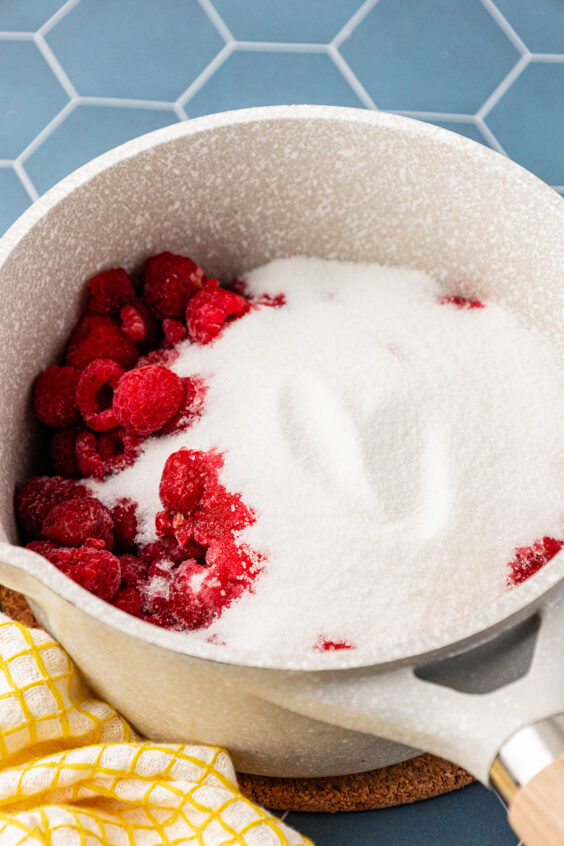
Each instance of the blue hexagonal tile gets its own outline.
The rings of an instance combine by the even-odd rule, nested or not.
[[[327,43],[333,38],[358,9],[362,0],[306,0],[252,0],[215,0],[214,5],[237,40],[259,41],[317,43]]]
[[[28,173],[39,192],[43,192],[73,170],[102,153],[132,138],[177,121],[175,112],[140,108],[125,108],[90,106],[81,105],[77,107],[31,155],[25,164]]]
[[[44,23],[62,6],[63,0],[22,0],[0,0],[0,30],[9,31],[36,31]]]
[[[27,207],[30,203],[30,199],[22,184],[12,168],[8,168],[0,167],[0,236]]]
[[[224,46],[224,42],[196,0],[128,0],[82,0],[48,33],[47,40],[80,94],[86,96],[101,96],[174,101]]]
[[[531,3],[520,0],[496,0],[496,5],[526,45],[532,52],[545,53],[564,53],[564,4],[559,0],[535,0]]]
[[[254,106],[304,103],[337,105],[358,107],[362,104],[327,54],[320,53],[234,51],[185,107],[190,117],[232,109]]]
[[[526,68],[487,116],[486,122],[510,157],[549,183],[564,186],[564,63],[533,63]]]
[[[340,48],[344,57],[379,108],[466,114],[474,114],[518,59],[518,52],[478,0],[416,0],[381,0]]]
[[[63,107],[69,101],[67,96],[34,43],[30,41],[0,41],[0,158],[14,159],[35,136]]]

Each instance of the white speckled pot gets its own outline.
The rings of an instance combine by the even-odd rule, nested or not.
[[[526,324],[546,337],[561,360],[564,356],[564,204],[559,196],[527,172],[480,145],[440,129],[404,118],[357,110],[305,106],[267,108],[216,115],[168,127],[123,145],[73,173],[35,204],[0,241],[0,325],[2,329],[0,431],[0,579],[29,596],[40,619],[73,656],[90,684],[151,738],[169,741],[195,740],[227,746],[240,770],[284,776],[339,774],[373,768],[408,757],[416,746],[449,757],[485,781],[499,746],[519,727],[564,709],[564,638],[560,611],[564,553],[526,583],[472,617],[397,646],[376,642],[371,650],[297,656],[284,667],[276,666],[256,643],[248,654],[187,640],[182,634],[161,630],[122,613],[81,589],[39,556],[18,547],[12,509],[12,489],[31,471],[33,427],[29,405],[30,386],[37,373],[54,359],[80,309],[84,280],[106,267],[121,265],[134,272],[148,255],[166,249],[190,254],[210,273],[226,279],[277,256],[292,253],[403,264],[428,270],[442,280],[464,279],[474,293],[508,303]],[[524,676],[496,690],[495,680],[517,679],[530,658],[534,624],[516,625],[535,615],[540,621],[532,663]],[[420,667],[487,642],[491,645],[455,661],[422,671]]]

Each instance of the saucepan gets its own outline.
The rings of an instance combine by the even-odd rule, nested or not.
[[[13,512],[13,488],[32,472],[40,448],[29,409],[30,386],[36,374],[60,353],[65,335],[80,311],[85,279],[116,264],[137,272],[147,256],[166,249],[191,255],[210,273],[226,281],[275,257],[290,253],[412,266],[430,272],[446,285],[503,303],[550,344],[557,360],[564,359],[564,205],[562,198],[526,171],[483,146],[433,126],[394,116],[359,110],[300,106],[264,108],[220,114],[174,125],[129,142],[86,165],[53,188],[16,222],[0,242],[0,330],[0,580],[28,597],[40,621],[67,649],[96,693],[112,702],[143,734],[160,741],[198,741],[227,747],[241,771],[282,776],[335,775],[373,769],[427,750],[454,761],[497,790],[508,805],[511,823],[529,846],[564,844],[564,554],[559,554],[527,582],[468,617],[400,643],[374,643],[370,649],[290,656],[284,664],[253,643],[244,651],[197,641],[133,618],[84,591],[37,554],[18,547]]]

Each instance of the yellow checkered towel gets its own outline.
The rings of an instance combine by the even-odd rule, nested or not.
[[[234,769],[227,753],[219,748],[178,744],[158,744],[139,738],[114,708],[93,698],[83,684],[69,656],[46,632],[27,628],[0,613],[0,846],[160,846],[166,844],[209,846],[313,846],[306,839],[261,808],[247,800],[238,790]]]

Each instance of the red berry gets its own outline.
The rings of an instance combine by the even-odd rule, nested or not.
[[[228,492],[218,481],[206,485],[193,518],[193,526],[194,536],[199,543],[208,544],[213,540],[224,539],[236,532],[241,530],[252,524],[255,520],[255,514],[243,502],[240,494]]]
[[[205,276],[203,270],[193,261],[189,258],[168,252],[164,252],[149,259],[146,264],[144,274],[144,301],[158,319],[171,318],[183,318],[188,301],[200,287]]]
[[[118,422],[130,430],[142,435],[148,435],[160,429],[180,408],[184,402],[185,394],[183,383],[175,373],[167,368],[157,365],[151,365],[132,370],[123,375],[114,393],[113,409]]]
[[[156,349],[141,357],[138,361],[136,366],[138,369],[148,365],[158,365],[170,367],[179,357],[179,352],[175,349]]]
[[[485,308],[485,304],[477,299],[471,299],[456,295],[447,295],[449,296],[444,296],[439,299],[439,304],[448,305],[453,305],[458,309],[478,309]]]
[[[66,363],[80,369],[84,368],[91,362],[98,358],[112,359],[125,368],[131,368],[138,359],[138,351],[136,346],[124,336],[119,327],[113,320],[106,316],[86,314],[81,319],[72,332],[67,345],[66,356]]]
[[[15,506],[21,526],[28,536],[34,538],[40,537],[43,522],[52,508],[66,500],[90,496],[88,489],[72,480],[58,476],[50,477],[45,476],[30,478],[15,495]]]
[[[112,600],[112,604],[121,610],[133,615],[137,615],[141,611],[142,595],[135,587],[126,587],[120,589]]]
[[[119,316],[121,309],[127,304],[135,301],[135,292],[129,276],[123,268],[114,268],[99,274],[88,283],[89,293],[88,307],[87,311],[92,314],[114,317]]]
[[[60,427],[75,423],[79,420],[79,415],[75,395],[77,385],[80,375],[79,370],[69,366],[51,366],[41,373],[36,380],[33,392],[33,404],[36,415],[45,424],[52,427]]]
[[[220,456],[212,452],[195,451],[182,448],[176,452],[171,454],[167,460],[164,467],[159,488],[159,496],[165,509],[174,513],[178,512],[185,516],[190,516],[203,492],[204,485],[210,474],[216,472],[222,466],[222,460]]]
[[[126,338],[134,342],[142,341],[146,337],[147,331],[147,326],[142,316],[137,308],[132,305],[127,305],[120,311],[121,325],[121,329]]]
[[[78,437],[84,430],[84,426],[80,424],[75,425],[55,430],[51,438],[49,446],[49,454],[52,467],[56,474],[73,479],[80,479],[80,471],[76,457],[76,441]]]
[[[65,546],[81,547],[90,539],[98,539],[104,542],[105,546],[110,550],[113,546],[113,531],[114,523],[109,509],[94,497],[82,497],[63,501],[51,509],[43,522],[42,529],[42,536],[49,540],[57,542]]]
[[[121,552],[133,553],[137,551],[137,545],[136,540],[138,524],[137,517],[137,503],[132,500],[125,498],[118,500],[111,510],[112,517],[114,521],[114,544],[116,549]]]
[[[61,571],[87,590],[105,600],[109,601],[115,596],[119,589],[121,581],[121,571],[119,559],[106,549],[98,549],[87,546],[77,548],[65,549],[64,556],[59,552],[53,562]]]
[[[188,558],[195,558],[201,563],[205,561],[206,547],[200,545],[193,541],[182,548],[173,537],[163,537],[156,541],[145,545],[139,552],[140,557],[150,565],[156,562],[171,561],[173,564],[178,565]]]
[[[184,387],[184,401],[180,408],[161,429],[162,434],[168,435],[169,434],[183,431],[193,424],[195,420],[201,416],[203,409],[207,387],[204,381],[200,379],[187,377],[182,377],[181,380]]]
[[[285,294],[281,293],[276,295],[263,294],[258,297],[253,297],[249,291],[246,280],[237,280],[229,286],[229,289],[248,300],[253,305],[257,306],[276,307],[282,307],[286,302]]]
[[[207,280],[204,286],[189,300],[186,310],[186,322],[190,339],[194,342],[200,344],[210,343],[220,332],[226,322],[241,317],[249,311],[250,307],[249,302],[234,292],[219,288],[217,280]]]
[[[176,320],[169,318],[165,318],[162,323],[162,327],[164,335],[164,344],[167,346],[173,347],[186,339],[188,333],[186,327],[180,320]]]
[[[96,435],[91,432],[85,432],[77,437],[76,448],[77,459],[81,473],[85,476],[99,480],[111,473],[118,472],[134,464],[139,452],[140,437],[119,427]]]
[[[57,560],[58,552],[60,548],[59,545],[50,541],[42,540],[38,541],[33,541],[27,544],[26,543],[26,548],[38,553],[52,562]]]
[[[564,541],[559,540],[546,536],[541,539],[536,541],[529,547],[516,548],[516,558],[509,563],[510,571],[508,578],[509,584],[518,584],[525,581],[540,569],[560,551],[564,545]]]
[[[94,359],[82,372],[76,390],[76,398],[79,410],[88,426],[97,431],[104,431],[114,428],[118,425],[112,407],[114,391],[123,372],[123,368],[112,359]]]
[[[313,648],[317,651],[333,651],[353,649],[356,648],[353,643],[346,640],[334,641],[326,639],[321,635]]]
[[[205,570],[194,560],[189,559],[181,564],[175,575],[170,588],[169,607],[174,617],[185,629],[192,630],[209,626],[220,613],[222,609],[213,606],[201,592],[198,583],[201,576],[205,574]]]
[[[136,556],[129,554],[124,554],[119,556],[121,568],[122,580],[126,586],[135,587],[139,587],[144,584],[147,578],[149,566],[148,562]]]

